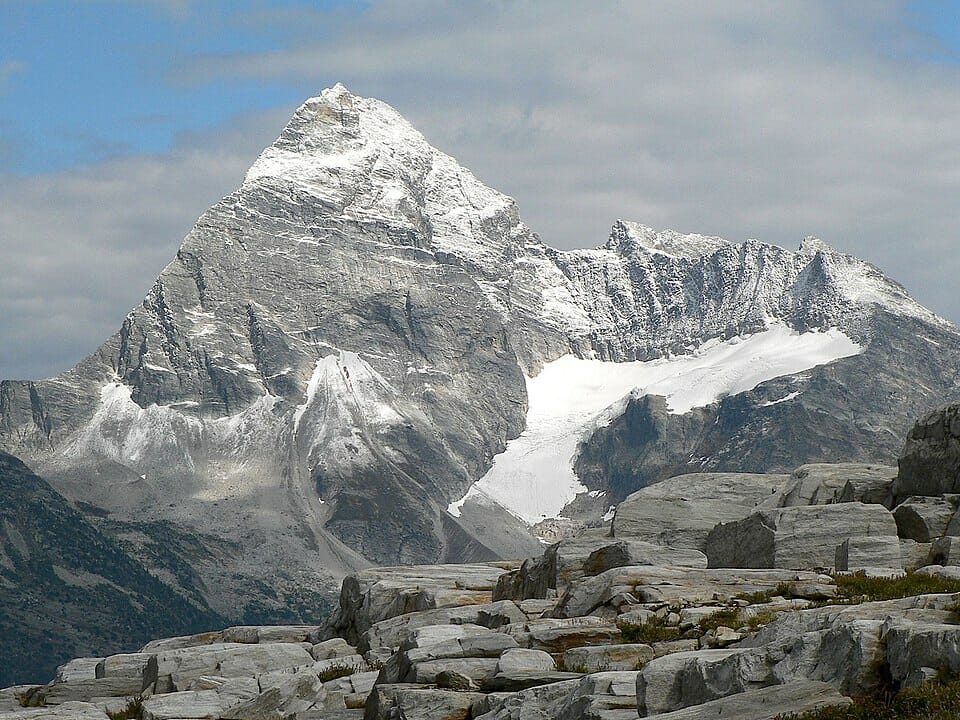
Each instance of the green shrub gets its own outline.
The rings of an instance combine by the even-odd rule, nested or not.
[[[326,682],[343,677],[349,676],[364,671],[363,667],[342,663],[337,663],[329,666],[317,674],[321,682]]]
[[[855,698],[851,705],[830,707],[799,714],[780,715],[780,720],[956,720],[960,715],[960,682],[954,679],[946,682],[929,683],[917,688],[901,691],[888,702],[876,697]]]
[[[120,710],[106,713],[111,720],[133,720],[138,719],[142,716],[143,702],[143,698],[138,696],[131,699],[126,707]]]
[[[627,644],[640,643],[650,643],[677,640],[681,638],[681,633],[678,627],[667,625],[664,619],[655,618],[650,621],[642,624],[623,623],[618,626],[621,632],[622,642]]]
[[[724,608],[700,619],[698,623],[701,632],[706,633],[714,630],[721,626],[735,629],[739,627],[744,623],[741,620],[741,612],[739,608]]]
[[[824,604],[849,603],[853,604],[863,602],[889,600],[927,594],[960,593],[960,580],[949,580],[911,571],[900,577],[868,577],[863,571],[833,576],[838,590],[838,600],[828,601]]]

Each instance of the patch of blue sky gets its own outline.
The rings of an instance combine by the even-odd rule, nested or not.
[[[0,1],[0,148],[0,173],[37,174],[131,153],[163,152],[171,147],[180,133],[214,128],[236,115],[296,103],[320,88],[305,87],[302,80],[202,77],[190,82],[192,57],[270,52],[296,39],[289,18],[301,15],[314,21],[302,24],[300,32],[310,32],[312,41],[323,41],[324,13],[362,13],[366,3],[333,1],[304,3],[288,0],[206,1],[174,0],[83,0],[42,0],[27,3]]]
[[[960,0],[912,0],[907,9],[907,19],[913,29],[930,41],[914,46],[913,53],[920,59],[937,62],[960,64]]]

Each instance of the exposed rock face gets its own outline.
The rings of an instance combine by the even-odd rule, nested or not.
[[[709,534],[717,524],[739,520],[751,514],[757,506],[769,500],[787,481],[787,476],[773,474],[697,473],[678,476],[636,492],[620,503],[613,518],[612,533],[614,537],[625,539],[634,538],[669,546],[703,550]]]
[[[0,382],[0,446],[26,459],[63,494],[103,520],[152,569],[169,574],[171,564],[186,563],[203,587],[177,576],[179,590],[239,623],[316,622],[345,574],[376,564],[479,562],[529,555],[539,546],[514,515],[474,497],[457,517],[445,510],[491,468],[492,459],[526,428],[529,377],[564,355],[615,362],[661,360],[727,344],[773,325],[797,333],[841,334],[846,349],[841,359],[768,381],[677,416],[666,403],[634,392],[582,448],[576,468],[595,496],[580,496],[590,520],[640,487],[682,470],[785,471],[802,463],[842,458],[875,462],[890,457],[899,432],[921,408],[960,396],[953,370],[960,355],[960,335],[869,264],[812,241],[793,251],[752,240],[740,245],[618,221],[601,248],[563,252],[552,249],[521,221],[516,205],[433,147],[391,107],[336,86],[305,102],[235,191],[204,213],[141,303],[129,313],[118,332],[68,373],[44,382]],[[160,529],[174,559],[158,557]],[[758,379],[745,372],[734,386],[751,387]],[[140,534],[132,521],[154,530]]]
[[[915,424],[908,436],[899,459],[899,473],[893,489],[896,502],[912,495],[933,496],[960,492],[960,405],[954,404],[941,408],[926,415]]]
[[[896,524],[890,512],[882,505],[868,505],[854,502],[817,506],[801,506],[757,512],[740,521],[718,525],[710,534],[706,543],[706,553],[711,567],[812,569],[835,567],[837,547],[849,538],[870,537],[888,537],[896,553],[896,567],[900,567]]]
[[[156,577],[113,538],[98,529],[46,483],[15,458],[0,451],[0,585],[3,596],[0,612],[0,685],[52,677],[55,666],[76,655],[104,653],[131,642],[140,643],[158,635],[188,631],[222,623],[221,618],[202,602],[193,601]],[[96,663],[82,671],[94,680]]]

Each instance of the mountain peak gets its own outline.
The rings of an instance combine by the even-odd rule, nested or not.
[[[808,235],[802,241],[799,248],[799,252],[806,254],[813,254],[820,251],[827,252],[832,252],[833,248],[827,243],[818,237],[812,235]]]
[[[697,234],[685,234],[670,230],[659,231],[642,224],[618,219],[613,225],[607,245],[608,249],[618,249],[625,254],[640,251],[678,258],[694,259],[714,252],[729,243],[722,238]]]

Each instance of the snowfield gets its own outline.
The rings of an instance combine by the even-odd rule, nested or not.
[[[723,395],[742,393],[769,379],[796,373],[862,352],[862,348],[838,329],[801,334],[781,324],[772,324],[767,330],[748,336],[706,342],[691,354],[644,362],[614,363],[566,355],[550,363],[534,378],[526,378],[529,401],[526,430],[495,457],[491,469],[459,500],[447,508],[457,518],[465,501],[479,495],[493,501],[530,525],[558,514],[578,494],[587,491],[572,471],[578,443],[622,413],[629,397],[650,394],[665,396],[670,413],[679,414],[710,404]]]

